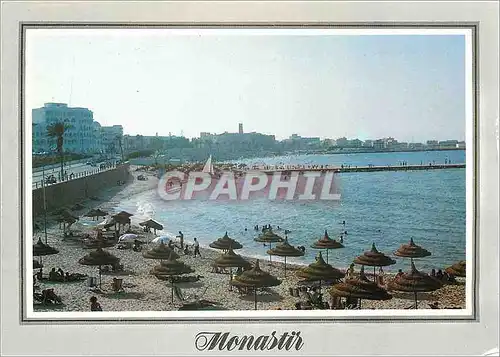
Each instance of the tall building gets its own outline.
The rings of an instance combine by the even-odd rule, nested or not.
[[[241,123],[239,123],[239,132],[238,130],[239,134],[243,134],[243,124]]]
[[[101,127],[102,145],[103,151],[107,153],[118,154],[122,153],[120,151],[123,147],[123,125],[114,125],[112,126],[105,126]]]
[[[54,152],[56,148],[56,138],[48,136],[47,132],[49,127],[57,123],[64,123],[65,127],[64,140],[63,148],[65,152],[80,153],[95,153],[100,151],[98,135],[95,134],[96,123],[93,119],[93,112],[87,108],[75,107],[69,107],[64,103],[45,103],[43,107],[32,109],[32,134],[33,152]]]

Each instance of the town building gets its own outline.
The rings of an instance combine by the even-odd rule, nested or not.
[[[56,151],[56,138],[48,136],[48,128],[57,123],[63,123],[65,126],[63,150],[66,152],[77,153],[98,153],[101,149],[99,145],[100,140],[96,138],[95,127],[95,122],[93,118],[93,112],[87,108],[75,107],[69,107],[64,103],[45,103],[43,107],[32,109],[32,152],[37,153],[43,152],[52,153]]]
[[[123,149],[123,125],[113,125],[111,126],[105,126],[101,127],[102,146],[105,153],[112,154],[121,154],[121,150]]]

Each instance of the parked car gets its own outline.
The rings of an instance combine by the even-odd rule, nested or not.
[[[46,178],[46,184],[52,184],[57,183],[57,180],[55,176],[53,175],[51,175]]]

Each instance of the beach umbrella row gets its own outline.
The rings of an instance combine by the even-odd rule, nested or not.
[[[271,228],[268,228],[260,235],[256,238],[254,240],[261,243],[268,244],[270,249],[272,248],[272,243],[274,243],[283,242],[284,240],[282,237],[274,233]],[[271,254],[270,256],[270,262],[271,260]]]

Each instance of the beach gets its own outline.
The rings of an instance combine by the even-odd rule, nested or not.
[[[57,311],[90,311],[89,298],[96,295],[104,311],[159,311],[178,310],[182,303],[176,296],[172,304],[172,291],[168,283],[157,278],[149,272],[159,261],[142,258],[142,252],[135,252],[131,249],[120,250],[114,247],[105,249],[119,258],[124,267],[124,272],[102,273],[102,293],[92,292],[85,281],[61,283],[44,281],[38,282],[40,289],[54,288],[55,293],[62,299],[63,305],[57,307]],[[222,253],[215,250],[201,247],[201,257],[181,255],[180,260],[195,269],[193,275],[198,275],[202,277],[198,282],[177,284],[187,301],[196,297],[220,303],[226,310],[254,310],[254,295],[240,295],[237,290],[229,288],[229,275],[212,272],[211,263]],[[48,273],[52,268],[61,268],[64,272],[85,274],[91,276],[98,277],[98,267],[79,265],[78,260],[93,250],[84,247],[78,239],[64,237],[58,223],[50,215],[47,229],[49,245],[59,250],[59,254],[43,257],[44,273]],[[81,203],[85,208],[76,212],[81,218],[72,228],[74,235],[81,235],[92,232],[93,223],[91,218],[81,217],[92,208],[99,208],[112,214],[119,213],[112,211],[121,200],[148,191],[157,189],[158,180],[152,173],[147,173],[148,181],[137,181],[137,175],[146,173],[132,171],[133,180],[122,186],[101,192],[98,200],[87,200]],[[258,309],[266,310],[275,309],[295,309],[295,304],[304,298],[290,295],[289,288],[295,288],[299,279],[293,272],[300,266],[287,264],[286,279],[280,257],[272,257],[272,265],[267,258],[259,260],[261,268],[282,280],[282,284],[258,293]],[[457,284],[449,285],[430,293],[418,293],[419,309],[429,309],[429,303],[438,301],[441,308],[465,308],[465,284],[463,279],[457,278]],[[392,300],[378,301],[363,300],[362,309],[405,309],[414,307],[413,293],[400,293],[394,291]],[[132,231],[138,234],[141,240],[148,242],[154,238],[154,233],[144,233],[138,225],[139,221],[132,217]],[[113,277],[123,279],[123,292],[115,293],[112,288]],[[54,311],[54,306],[35,307],[35,311]],[[34,234],[34,243],[45,234],[39,231]],[[325,302],[330,300],[325,286],[322,290]],[[154,244],[146,244],[141,251],[150,250]],[[253,265],[255,258],[247,257]],[[385,274],[385,279],[391,279],[390,274]],[[342,269],[346,267],[336,267]]]

